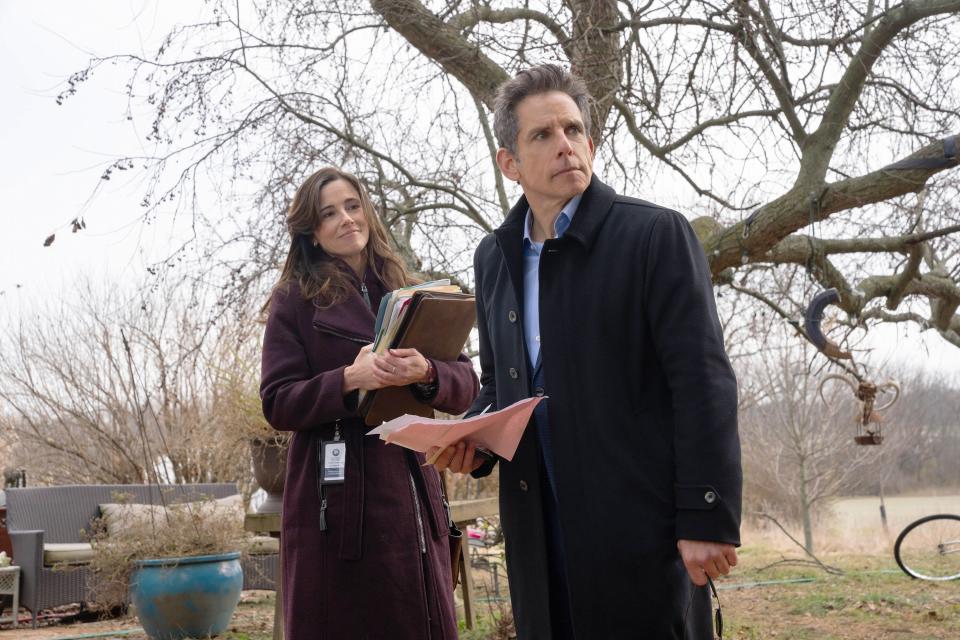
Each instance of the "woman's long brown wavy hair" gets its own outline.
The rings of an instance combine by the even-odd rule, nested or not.
[[[337,180],[345,180],[357,190],[369,230],[369,237],[365,252],[365,261],[389,291],[414,283],[400,258],[390,246],[385,227],[375,212],[370,196],[356,177],[335,167],[325,167],[310,175],[296,191],[288,211],[286,225],[291,238],[290,248],[280,276],[272,291],[286,286],[292,281],[298,282],[303,297],[314,300],[320,308],[329,308],[345,300],[355,289],[355,275],[339,260],[335,260],[319,246],[313,246],[314,230],[320,225],[320,192],[326,185]],[[269,299],[261,311],[269,312]]]

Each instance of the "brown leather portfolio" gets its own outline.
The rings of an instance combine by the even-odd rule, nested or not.
[[[454,361],[459,357],[475,322],[476,315],[474,295],[424,291],[415,293],[389,348],[416,348],[423,356],[439,361]],[[361,398],[359,410],[367,425],[374,426],[405,414],[433,417],[433,408],[428,404],[420,403],[409,386],[401,387],[390,387],[368,392]]]

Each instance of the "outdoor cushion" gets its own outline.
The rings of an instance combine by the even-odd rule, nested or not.
[[[155,531],[162,531],[167,525],[166,516],[162,505],[127,503],[105,503],[100,505],[101,519],[105,525],[109,536],[113,536],[129,528],[149,528]],[[243,522],[244,510],[242,498],[238,493],[221,499],[174,504],[169,506],[170,510],[187,511],[206,521],[235,522]]]
[[[99,505],[102,523],[106,526],[108,535],[114,536],[130,527],[150,526],[151,522],[156,522],[157,526],[161,526],[160,521],[164,518],[163,507],[155,507],[149,504],[123,503],[107,503]]]
[[[46,566],[51,566],[58,563],[65,564],[82,564],[90,562],[93,557],[93,552],[91,544],[87,543],[45,543],[43,546],[43,564]]]
[[[280,546],[279,542],[279,538],[268,536],[251,536],[250,541],[249,553],[257,555],[279,553]]]
[[[184,503],[173,505],[172,509],[188,510],[205,520],[210,519],[217,521],[242,524],[244,519],[245,513],[243,500],[241,494],[236,494],[219,499]]]

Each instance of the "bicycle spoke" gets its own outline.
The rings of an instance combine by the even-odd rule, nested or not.
[[[931,580],[951,580],[960,578],[960,516],[950,515],[937,515],[923,518],[910,525],[900,534],[895,547],[895,555],[898,563],[905,572],[916,578]]]

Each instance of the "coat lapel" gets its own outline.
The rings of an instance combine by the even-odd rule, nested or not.
[[[312,322],[314,327],[323,330],[351,339],[368,343],[373,341],[373,330],[376,319],[373,313],[359,293],[352,292],[350,297],[335,306],[323,309],[315,308]]]
[[[590,249],[616,198],[616,194],[613,189],[600,181],[594,174],[588,187],[584,192],[576,213],[568,230],[564,233],[564,238],[570,237],[579,241],[586,249]]]
[[[616,198],[614,190],[599,180],[594,173],[588,187],[584,192],[576,214],[564,237],[568,236],[577,240],[589,250],[592,245]],[[523,227],[529,206],[525,196],[521,196],[501,226],[494,232],[505,261],[515,292],[518,303],[522,308],[523,300]]]
[[[521,196],[516,205],[512,208],[504,222],[499,228],[494,231],[514,288],[515,295],[519,308],[523,309],[523,227],[527,211],[529,207],[525,196]]]
[[[599,180],[594,173],[588,187],[584,193],[570,227],[564,235],[577,240],[589,251],[616,198],[614,190]],[[501,226],[494,232],[512,283],[518,306],[522,309],[524,297],[523,264],[523,246],[524,224],[529,206],[525,196],[521,196],[509,213]],[[542,349],[534,366],[534,377],[540,368],[542,360]],[[524,364],[528,361],[525,355]]]

